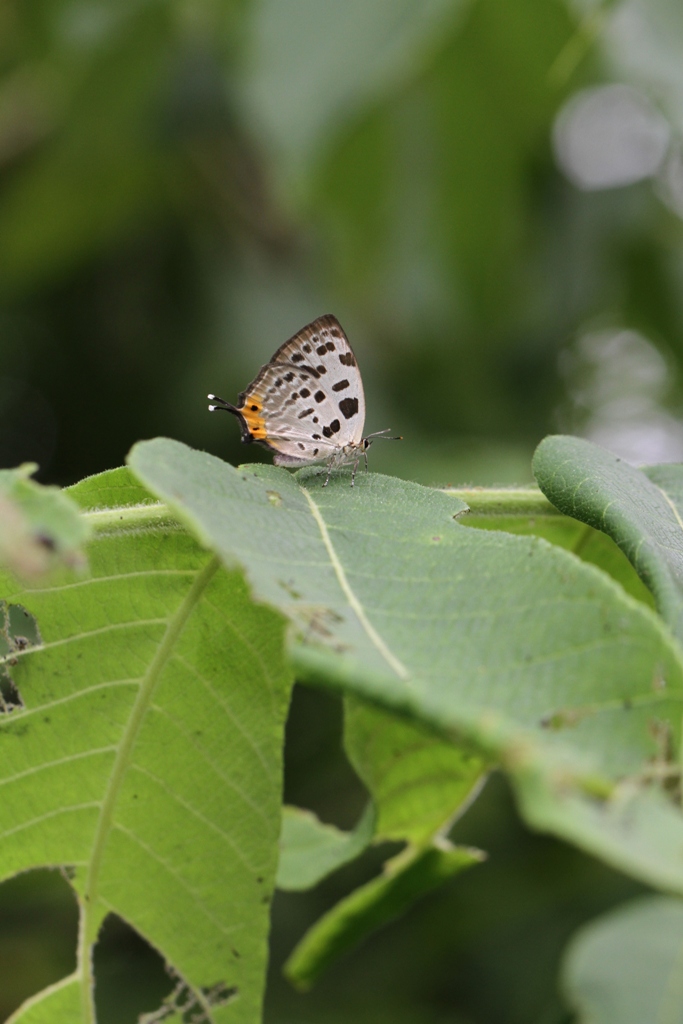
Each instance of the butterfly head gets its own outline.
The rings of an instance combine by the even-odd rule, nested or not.
[[[363,438],[360,443],[361,450],[366,453],[373,441],[379,438],[389,440],[402,440],[403,436],[387,436],[391,428],[387,428],[384,430],[375,432]]]

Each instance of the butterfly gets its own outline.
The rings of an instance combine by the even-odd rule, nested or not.
[[[353,462],[351,481],[353,487],[359,462],[363,456],[367,468],[367,451],[374,438],[387,436],[388,429],[364,437],[365,401],[361,377],[353,351],[339,322],[333,315],[327,314],[318,318],[303,328],[281,346],[239,398],[237,407],[213,394],[208,395],[210,411],[227,411],[239,418],[242,443],[257,442],[275,452],[274,464],[292,467],[321,462],[327,462],[328,472],[323,486],[327,486],[332,470]]]

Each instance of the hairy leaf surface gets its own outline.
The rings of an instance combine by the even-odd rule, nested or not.
[[[491,489],[450,489],[446,492],[465,501],[470,507],[470,511],[460,519],[463,525],[481,529],[500,530],[516,534],[540,537],[573,553],[583,560],[597,566],[614,578],[629,594],[654,608],[654,600],[651,592],[642,581],[624,553],[605,533],[572,516],[560,513],[547,499],[538,488],[513,488]]]

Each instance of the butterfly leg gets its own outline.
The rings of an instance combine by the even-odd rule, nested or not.
[[[354,462],[351,479],[351,486],[353,487],[355,484],[355,479],[357,470],[359,463],[359,457],[357,457]]]
[[[332,470],[335,465],[335,461],[333,457],[328,464],[328,469],[325,481],[323,484],[323,488],[327,486],[329,482]]]

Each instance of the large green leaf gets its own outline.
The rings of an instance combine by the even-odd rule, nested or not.
[[[1,592],[10,606],[23,606],[36,617],[41,643],[14,653],[12,673],[25,707],[0,718],[1,878],[35,866],[64,865],[72,875],[82,914],[76,979],[31,1000],[16,1016],[17,1021],[93,1021],[91,949],[105,914],[117,913],[159,950],[182,985],[183,1001],[205,1009],[207,1020],[258,1023],[265,968],[269,902],[274,885],[280,817],[282,737],[290,678],[282,663],[282,619],[269,609],[252,604],[240,573],[226,571],[130,478],[124,469],[86,480],[70,492],[96,531],[88,550],[90,572],[20,589],[5,576]]]
[[[558,509],[608,534],[621,549],[654,594],[658,609],[679,639],[683,639],[683,468],[677,465],[637,469],[603,449],[580,438],[557,436],[547,438],[540,444],[534,457],[533,468],[542,490]]]
[[[600,571],[540,539],[463,528],[454,518],[459,506],[453,497],[408,483],[372,475],[359,477],[353,489],[342,472],[323,489],[320,471],[303,470],[294,478],[284,471],[262,465],[234,469],[213,457],[164,438],[135,446],[129,458],[135,474],[229,564],[243,565],[256,597],[284,611],[299,629],[290,649],[299,674],[310,681],[340,686],[398,711],[414,715],[451,737],[464,739],[501,761],[515,778],[526,814],[538,825],[562,834],[646,879],[683,889],[683,823],[676,809],[637,784],[647,761],[666,760],[669,747],[678,745],[683,684],[679,648],[659,618]],[[655,817],[656,831],[623,829],[632,793],[637,794],[640,823]],[[613,785],[626,775],[633,781],[625,790]]]
[[[582,929],[573,940],[566,957],[564,972],[564,987],[581,1024],[683,1024],[683,903],[677,899],[662,897],[645,897],[613,911]]]

